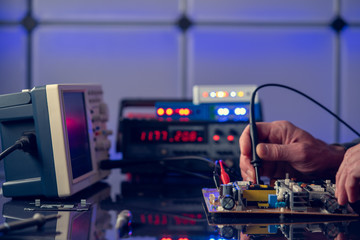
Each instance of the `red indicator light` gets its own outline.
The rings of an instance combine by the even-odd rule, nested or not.
[[[154,134],[151,130],[148,135],[148,141],[153,141],[153,136]]]
[[[168,136],[168,132],[164,130],[162,132],[162,140],[165,141],[167,140]]]
[[[169,108],[166,109],[166,113],[169,117],[170,116],[174,113],[173,109]]]
[[[160,131],[159,130],[155,130],[154,133],[156,142],[157,141],[159,141],[161,137]]]
[[[144,131],[141,132],[141,138],[140,136],[141,141],[145,141],[146,139],[146,132]]]
[[[205,99],[206,98],[209,96],[209,93],[207,92],[203,92],[202,95]]]
[[[154,225],[160,225],[160,217],[157,213],[155,216],[154,223]]]
[[[229,142],[233,142],[234,140],[234,136],[233,135],[229,135],[228,134],[227,139]]]
[[[219,141],[220,140],[220,136],[218,135],[214,135],[213,138],[214,141]]]
[[[157,114],[160,116],[164,115],[165,111],[163,108],[159,108],[158,110],[157,108]]]
[[[184,115],[186,116],[190,115],[190,110],[186,108],[185,110],[184,108]]]
[[[203,142],[203,137],[198,137],[197,140],[199,142]]]
[[[197,137],[197,132],[195,131],[190,131],[189,138],[190,142],[195,142]]]

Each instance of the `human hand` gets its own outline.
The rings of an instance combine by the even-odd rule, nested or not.
[[[285,173],[289,173],[291,177],[294,177],[299,179],[308,180],[316,176],[317,178],[324,177],[334,176],[340,164],[346,150],[342,146],[329,145],[322,141],[315,138],[305,131],[295,126],[291,123],[287,121],[274,121],[276,122],[266,123],[262,122],[256,123],[258,132],[259,143],[256,148],[257,154],[263,161],[261,169],[261,175],[273,178],[285,178]],[[250,162],[252,158],[251,151],[250,127],[248,125],[243,132],[239,141],[241,154],[240,157],[240,167],[242,176],[244,180],[249,180],[255,183],[255,172],[253,167]]]
[[[344,205],[349,202],[353,203],[360,199],[359,190],[360,192],[360,144],[359,144],[347,150],[343,160],[336,175],[336,189],[335,196],[337,197],[339,205]]]

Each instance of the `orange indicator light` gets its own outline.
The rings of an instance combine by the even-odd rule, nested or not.
[[[173,113],[174,112],[173,109],[169,108],[166,109],[166,114],[169,116],[171,116]]]
[[[165,111],[163,108],[159,108],[158,110],[157,108],[157,114],[160,116],[164,115]]]
[[[209,97],[209,93],[208,92],[204,92],[203,91],[202,96],[205,98]]]

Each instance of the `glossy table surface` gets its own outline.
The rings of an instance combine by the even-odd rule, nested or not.
[[[32,218],[36,212],[44,215],[59,214],[60,218],[46,222],[41,228],[35,226],[2,234],[1,239],[113,239],[176,240],[204,239],[208,240],[233,239],[360,239],[360,221],[356,219],[264,219],[229,218],[225,219],[213,219],[207,215],[203,207],[203,202],[201,191],[202,187],[212,187],[212,183],[183,176],[177,176],[134,178],[130,181],[118,170],[113,170],[109,178],[99,183],[71,198],[59,200],[29,199],[12,199],[1,196],[0,201],[2,212],[0,223],[9,223],[23,219]],[[42,206],[51,206],[47,208]]]

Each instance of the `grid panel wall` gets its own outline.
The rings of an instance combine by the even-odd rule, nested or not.
[[[0,16],[0,37],[12,43],[5,49],[17,49],[11,54],[0,54],[0,70],[9,76],[17,82],[16,86],[5,77],[1,77],[2,93],[18,91],[24,87],[57,82],[99,82],[104,84],[106,101],[110,104],[111,128],[116,129],[117,105],[120,99],[126,97],[190,97],[192,84],[217,84],[278,82],[291,85],[313,96],[333,110],[343,109],[340,113],[358,129],[360,125],[357,117],[345,109],[351,99],[346,93],[359,76],[352,63],[360,56],[357,50],[359,22],[359,4],[354,0],[339,1],[335,0],[303,1],[299,3],[282,0],[257,1],[251,0],[226,0],[221,2],[213,0],[181,0],[177,1],[157,0],[107,0],[75,1],[43,1],[37,0],[15,1],[2,1],[2,11],[7,13]],[[339,135],[343,141],[351,140],[352,136],[330,117],[300,99],[293,100],[293,94],[281,93],[273,88],[260,93],[264,100],[265,120],[289,119],[327,142],[337,141]],[[8,31],[9,27],[15,29],[16,35]],[[321,120],[320,124],[313,122],[314,118]],[[16,7],[11,2],[18,2]]]

